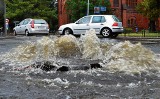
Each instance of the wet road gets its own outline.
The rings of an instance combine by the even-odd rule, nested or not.
[[[43,71],[40,69],[34,69],[28,66],[27,69],[21,68],[25,63],[21,65],[20,62],[12,63],[10,59],[8,63],[2,59],[0,62],[0,99],[125,99],[123,98],[130,99],[157,99],[160,97],[159,92],[160,94],[160,75],[158,70],[152,69],[148,72],[149,71],[144,71],[140,73],[130,73],[128,74],[121,71],[112,72],[103,68],[84,70],[71,70],[66,72],[48,71],[50,72]],[[11,49],[16,48],[20,45],[28,45],[25,43],[29,41],[36,42],[43,37],[39,36],[37,37],[33,36],[29,37],[22,36],[12,38],[0,40],[0,49],[1,55],[8,53]],[[160,49],[159,40],[155,40],[149,39],[150,40],[128,39],[121,38],[115,39],[110,39],[100,38],[101,42],[114,45],[124,41],[128,40],[133,43],[142,42],[142,45],[148,49],[151,49],[156,55],[160,55]],[[61,60],[60,65],[75,65],[79,66],[84,65],[88,65],[91,61],[79,58],[74,58],[70,57],[72,58],[66,59],[56,58],[56,62]],[[49,37],[53,39],[57,37]],[[14,69],[18,67],[18,71]],[[22,50],[19,50],[15,53],[19,52]]]

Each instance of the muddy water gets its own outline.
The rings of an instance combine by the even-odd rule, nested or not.
[[[67,35],[59,37],[44,37],[40,39],[35,42],[28,41],[26,44],[22,44],[6,53],[1,54],[0,63],[0,98],[5,99],[121,99],[126,98],[128,99],[159,98],[160,88],[160,57],[149,49],[140,44],[141,43],[133,44],[128,41],[118,43],[108,42],[101,42],[93,30],[89,30],[85,35],[81,35],[79,39],[71,35]],[[33,64],[38,63],[45,63],[46,61],[52,63],[50,64],[56,68],[50,71],[45,71],[40,68],[33,67]],[[83,69],[93,63],[99,63],[103,68],[87,69]],[[69,67],[69,71],[57,71],[58,67],[59,68],[63,66]]]

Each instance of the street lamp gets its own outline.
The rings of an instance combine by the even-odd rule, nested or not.
[[[89,15],[89,0],[88,0],[87,7],[87,15]]]
[[[4,13],[2,14],[3,16],[3,28],[2,26],[3,30],[1,28],[1,37],[2,35],[5,36],[7,35],[6,24],[6,5],[5,0],[1,0],[0,3],[0,10]],[[3,31],[3,32],[2,33],[2,31]]]
[[[4,5],[4,35],[6,36],[7,35],[6,22],[6,5],[5,1],[3,1]]]

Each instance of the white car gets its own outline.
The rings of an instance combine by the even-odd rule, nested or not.
[[[80,35],[81,33],[85,33],[87,29],[88,30],[91,29],[95,29],[96,33],[97,34],[101,34],[102,36],[107,38],[110,37],[114,38],[118,36],[118,34],[122,33],[124,30],[122,24],[122,22],[114,15],[88,15],[90,16],[85,16],[81,18],[74,23],[67,24],[63,25],[60,26],[58,30],[60,34],[64,35],[67,34]]]
[[[49,26],[47,22],[43,19],[34,19],[29,18],[22,20],[18,25],[13,28],[14,34],[14,35],[25,34],[27,36],[33,34],[49,34]]]

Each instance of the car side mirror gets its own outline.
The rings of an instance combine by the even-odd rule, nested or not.
[[[20,26],[20,24],[15,25],[18,26]]]
[[[76,22],[76,24],[79,24],[79,22]]]

